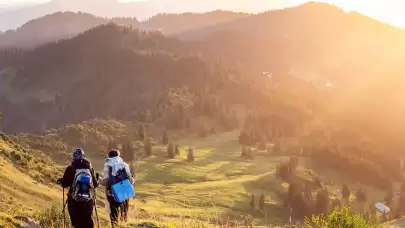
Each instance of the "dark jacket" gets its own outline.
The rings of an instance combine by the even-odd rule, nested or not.
[[[83,160],[79,160],[72,162],[72,164],[66,168],[62,179],[61,184],[63,188],[68,188],[69,186],[69,197],[72,190],[70,187],[74,184],[73,183],[75,176],[76,169],[90,169],[91,174],[92,176],[92,180],[94,188],[98,188],[98,182],[93,168],[92,167],[90,162],[86,159],[81,159]]]

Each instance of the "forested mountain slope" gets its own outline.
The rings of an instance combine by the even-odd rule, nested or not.
[[[134,118],[141,115],[144,120],[150,121],[163,117],[170,118],[172,114],[164,115],[159,112],[178,113],[194,116],[217,115],[235,118],[236,114],[230,109],[231,105],[257,106],[257,102],[253,102],[238,92],[252,88],[251,79],[219,64],[213,64],[197,57],[181,54],[186,47],[179,41],[166,37],[156,32],[144,32],[127,28],[122,28],[112,24],[108,24],[93,29],[74,38],[42,46],[30,51],[3,51],[1,81],[2,109],[4,113],[3,129],[13,131],[42,130],[54,127],[58,127],[62,124],[80,122],[96,116],[101,117],[112,116],[122,118]],[[261,94],[263,89],[251,93]],[[255,77],[265,82],[265,78]]]

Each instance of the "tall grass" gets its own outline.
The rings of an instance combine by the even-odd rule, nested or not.
[[[55,206],[51,206],[53,207],[44,210],[44,211],[34,214],[34,219],[40,222],[41,228],[59,228],[63,227],[64,219],[62,211],[63,211],[61,207]],[[66,227],[71,227],[69,215],[67,212],[67,208],[66,207],[65,216],[65,223]]]

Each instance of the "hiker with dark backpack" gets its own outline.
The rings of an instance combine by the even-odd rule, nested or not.
[[[98,182],[94,170],[91,165],[91,163],[85,158],[83,149],[78,148],[74,150],[72,164],[67,167],[62,178],[58,179],[57,183],[61,185],[64,188],[69,188],[67,200],[68,210],[73,228],[94,228],[94,223],[92,219],[92,214],[95,203],[95,190],[98,186]]]
[[[124,216],[126,216],[128,208],[128,200],[135,195],[133,188],[134,178],[130,171],[128,164],[123,161],[120,156],[120,152],[117,150],[111,150],[109,153],[104,166],[104,177],[100,180],[100,184],[106,187],[106,206],[109,213],[112,227],[116,227],[118,225],[119,209],[124,210]]]

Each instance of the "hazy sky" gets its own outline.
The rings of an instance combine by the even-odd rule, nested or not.
[[[348,10],[355,10],[359,12],[375,18],[385,22],[387,22],[397,26],[405,27],[405,16],[401,16],[402,12],[405,8],[405,1],[401,0],[316,0],[318,1],[331,3],[344,8]],[[296,5],[307,1],[308,0],[268,0],[268,4],[264,7],[268,7],[275,3],[275,5],[280,6],[280,2],[284,3],[287,6],[292,4]],[[0,5],[6,4],[7,5],[11,4],[32,3],[41,2],[45,2],[48,0],[0,0]],[[250,0],[248,1],[243,1],[249,4],[254,4],[255,0]],[[139,1],[137,0],[119,0],[122,1]],[[219,4],[220,3],[227,0],[218,0]],[[237,2],[242,0],[233,0],[233,2]],[[187,0],[192,1],[194,0]]]

